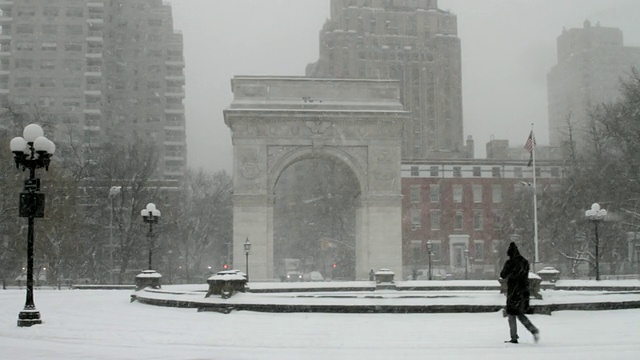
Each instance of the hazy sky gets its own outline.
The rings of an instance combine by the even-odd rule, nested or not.
[[[584,20],[622,29],[626,46],[640,46],[640,23],[636,20],[640,10],[639,0],[439,0],[439,7],[457,14],[459,35],[462,43],[462,66],[464,134],[474,136],[476,157],[485,156],[485,145],[491,138],[508,139],[513,147],[523,144],[533,122],[538,144],[548,144],[546,75],[556,60],[556,39],[563,29],[582,27]],[[230,172],[233,165],[230,131],[224,123],[222,111],[231,103],[230,79],[235,75],[304,75],[305,65],[318,59],[319,32],[329,13],[329,0],[169,0],[173,8],[174,28],[183,32],[185,51],[187,139],[189,166],[210,171],[225,170]]]

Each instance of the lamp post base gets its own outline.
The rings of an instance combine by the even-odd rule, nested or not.
[[[34,308],[32,309],[23,309],[19,314],[17,324],[20,327],[29,327],[34,325],[41,324],[42,322],[39,311]]]

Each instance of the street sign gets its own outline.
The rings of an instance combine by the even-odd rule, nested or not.
[[[24,190],[27,191],[40,191],[40,179],[38,178],[32,178],[34,179],[29,179],[25,180],[24,185]]]

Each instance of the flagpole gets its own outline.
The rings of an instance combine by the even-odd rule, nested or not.
[[[533,170],[532,169],[533,191],[533,198],[534,220],[534,251],[535,255],[533,264],[532,269],[534,273],[535,271],[536,265],[539,261],[538,242],[538,231],[537,208],[537,204],[536,171],[536,162],[535,151],[536,147],[535,136],[533,130],[533,123],[531,124],[532,128],[531,133],[533,142],[532,153],[531,151]]]

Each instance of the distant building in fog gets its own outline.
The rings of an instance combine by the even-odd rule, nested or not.
[[[594,106],[615,101],[620,95],[620,81],[628,79],[633,66],[640,67],[640,47],[626,47],[623,43],[623,32],[619,29],[597,25],[593,26],[586,20],[583,28],[564,30],[557,40],[557,63],[548,74],[548,99],[549,137],[551,146],[560,146],[569,138],[569,120],[573,131],[573,141],[579,144],[584,135],[589,119],[589,110]]]
[[[179,180],[183,178],[186,165],[186,150],[184,100],[184,67],[182,35],[174,31],[170,5],[158,0],[138,0],[116,1],[94,0],[54,1],[13,0],[0,2],[0,27],[0,102],[14,107],[37,108],[42,112],[53,115],[57,131],[51,136],[59,145],[69,138],[68,131],[74,131],[76,136],[94,143],[108,141],[123,144],[134,139],[133,135],[152,140],[159,147],[159,178],[166,180]]]
[[[463,129],[461,75],[461,46],[457,31],[457,19],[455,15],[438,9],[436,0],[394,1],[382,0],[331,0],[331,17],[320,32],[320,59],[307,67],[307,76],[318,77],[370,79],[398,79],[401,83],[401,102],[412,114],[403,131],[402,158],[407,159],[448,159],[473,157],[473,139],[464,144]]]
[[[491,160],[519,160],[526,164],[530,159],[530,153],[523,148],[525,138],[521,144],[516,144],[516,146],[510,147],[509,140],[491,139],[486,145],[486,159]],[[563,159],[562,147],[544,146],[538,144],[535,148],[535,153],[536,161],[544,161],[551,160],[558,161]]]

